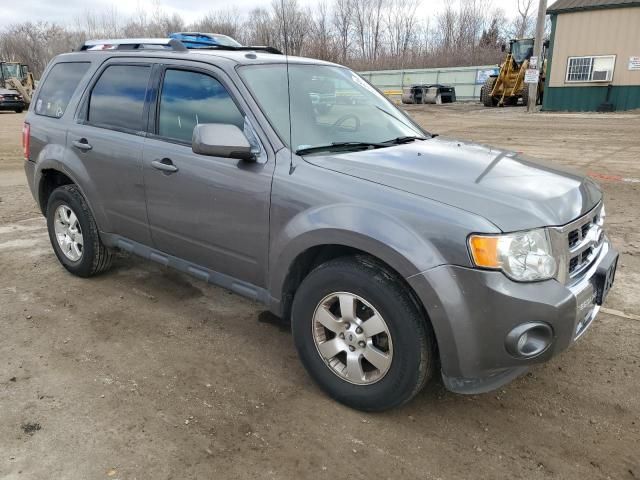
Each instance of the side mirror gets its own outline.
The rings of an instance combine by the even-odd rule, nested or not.
[[[501,52],[503,52],[503,54],[506,50],[506,44],[502,43],[504,44],[501,44]]]
[[[249,161],[255,161],[256,157],[248,140],[244,133],[236,125],[228,124],[215,124],[199,124],[194,128],[192,140],[192,149],[194,153],[203,155],[227,158],[231,158]]]

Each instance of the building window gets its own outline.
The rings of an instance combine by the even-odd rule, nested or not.
[[[616,56],[614,55],[608,55],[606,56],[595,56],[569,57],[568,60],[566,82],[607,82],[612,80]]]

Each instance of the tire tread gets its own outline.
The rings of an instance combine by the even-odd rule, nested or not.
[[[66,269],[81,277],[91,277],[104,272],[110,268],[113,258],[112,253],[101,241],[98,228],[92,213],[84,197],[77,186],[73,184],[69,184],[61,186],[54,190],[49,198],[49,203],[51,203],[51,199],[55,197],[56,192],[62,191],[75,200],[80,207],[80,215],[84,216],[89,228],[89,232],[83,232],[84,240],[92,242],[93,253],[91,265],[88,268],[71,270],[67,265],[63,263]],[[47,206],[47,217],[49,214],[49,206]]]

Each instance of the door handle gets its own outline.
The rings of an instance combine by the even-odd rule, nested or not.
[[[164,172],[173,173],[178,171],[178,167],[175,166],[170,159],[166,158],[161,159],[163,160],[155,160],[150,163],[155,168]]]
[[[83,138],[79,140],[76,140],[72,142],[73,146],[83,151],[88,151],[92,149],[92,147],[85,138]]]

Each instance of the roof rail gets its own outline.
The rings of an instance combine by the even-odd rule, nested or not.
[[[149,49],[169,49],[175,51],[180,51],[184,52],[189,50],[179,40],[168,38],[134,38],[130,39],[112,39],[88,40],[77,49],[79,51],[132,50]]]
[[[212,45],[192,46],[188,47],[180,40],[173,38],[134,38],[132,39],[114,39],[88,40],[76,50],[81,51],[146,50],[153,50],[166,49],[181,52],[187,52],[190,50],[214,50],[237,51],[262,51],[273,54],[283,54],[280,50],[274,47],[266,46],[252,46]]]
[[[217,45],[205,45],[207,46],[188,47],[189,50],[214,50],[237,51],[263,51],[268,53],[282,55],[282,51],[274,47],[268,46],[239,46]]]

